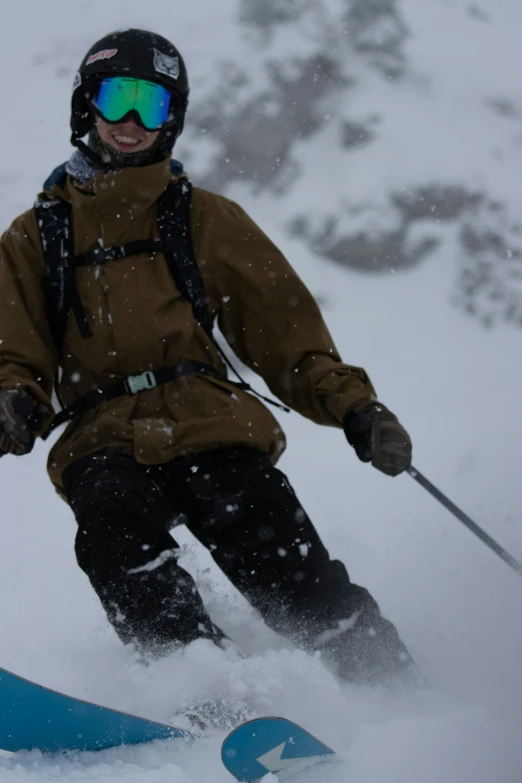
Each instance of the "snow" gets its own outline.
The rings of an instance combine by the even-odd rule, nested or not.
[[[166,722],[180,708],[213,694],[248,703],[260,714],[278,714],[296,720],[338,751],[338,761],[300,772],[300,783],[462,783],[519,783],[522,778],[522,629],[522,581],[407,475],[391,480],[357,461],[340,433],[281,413],[290,446],[281,464],[332,554],[346,562],[354,582],[367,586],[396,625],[433,688],[411,696],[395,697],[338,683],[318,659],[291,649],[262,625],[243,599],[230,590],[206,553],[182,527],[174,533],[188,569],[195,575],[210,612],[248,655],[242,660],[233,647],[223,652],[202,641],[145,669],[116,638],[74,556],[75,521],[66,505],[55,494],[44,472],[48,444],[38,443],[31,456],[0,460],[3,534],[0,556],[1,666],[45,685],[102,704]],[[520,109],[520,4],[515,0],[497,0],[492,10],[470,13],[470,3],[459,0],[403,0],[402,7],[412,34],[406,46],[414,64],[405,84],[387,84],[367,74],[364,88],[354,93],[350,116],[366,117],[385,104],[383,139],[339,164],[332,125],[297,145],[297,158],[306,167],[296,187],[280,198],[236,184],[226,192],[241,203],[281,247],[322,303],[325,316],[346,361],[367,368],[384,403],[397,413],[414,438],[414,465],[504,546],[522,561],[521,491],[522,421],[520,402],[522,391],[521,332],[503,324],[487,331],[451,304],[459,251],[453,226],[445,226],[438,250],[415,269],[387,276],[358,275],[320,260],[284,230],[289,216],[317,205],[316,217],[347,200],[346,179],[382,218],[388,208],[380,202],[384,187],[404,187],[435,175],[504,197],[516,217],[522,204],[520,181],[520,119],[511,124],[489,110],[484,98],[503,96]],[[131,25],[154,28],[178,42],[191,72],[194,98],[211,87],[217,57],[242,60],[259,86],[261,52],[241,37],[234,0],[194,0],[190,3],[113,1],[19,0],[0,29],[0,61],[5,75],[2,147],[6,152],[0,171],[0,216],[4,225],[29,206],[48,173],[68,155],[68,111],[72,78],[83,51],[108,30]],[[69,757],[45,758],[35,752],[0,758],[0,783],[41,782],[225,783],[231,779],[219,762],[220,734],[187,746],[168,742]],[[284,26],[273,45],[297,53],[304,44],[291,25]],[[205,149],[197,142],[205,161],[214,154],[215,142],[207,137]]]

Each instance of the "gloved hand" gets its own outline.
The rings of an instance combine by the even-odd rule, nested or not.
[[[348,442],[352,445],[361,461],[372,462],[373,466],[385,474],[392,476],[398,475],[411,465],[412,455],[412,444],[409,435],[399,422],[396,416],[389,411],[385,406],[375,400],[366,400],[355,405],[345,416],[343,426]]]
[[[24,391],[12,390],[2,390],[0,394],[0,457],[8,453],[19,455],[27,454],[32,450],[35,438],[32,430],[38,430],[42,425],[37,405],[33,398]]]

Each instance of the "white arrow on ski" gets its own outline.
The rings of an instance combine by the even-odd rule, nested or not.
[[[279,772],[294,765],[298,762],[302,762],[315,757],[311,756],[307,757],[292,758],[283,760],[281,757],[285,749],[287,742],[287,740],[256,759],[256,760],[270,772],[273,773]]]

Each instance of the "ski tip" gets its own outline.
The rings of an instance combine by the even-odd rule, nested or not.
[[[334,755],[334,751],[300,726],[284,718],[272,717],[255,718],[240,725],[227,736],[222,745],[221,754],[223,763],[229,772],[239,781],[253,783],[270,774],[274,775],[289,771],[295,771],[309,764],[323,760]]]

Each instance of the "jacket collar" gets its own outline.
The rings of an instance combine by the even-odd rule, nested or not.
[[[130,167],[110,172],[96,171],[90,179],[83,184],[69,177],[66,189],[72,202],[76,202],[86,196],[94,197],[96,210],[100,219],[104,221],[117,220],[124,216],[132,220],[137,218],[156,202],[171,180],[172,175],[169,158],[154,164],[142,167]]]

